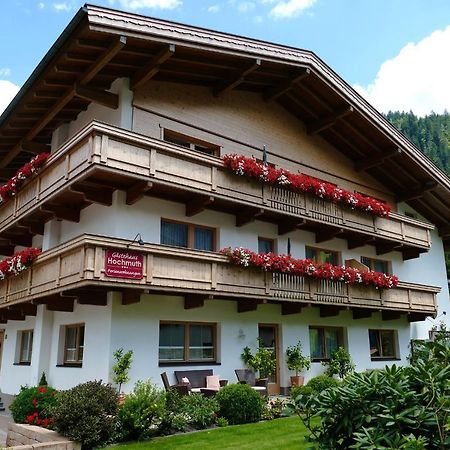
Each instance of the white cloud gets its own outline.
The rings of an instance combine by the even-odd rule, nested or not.
[[[239,12],[242,13],[246,13],[254,9],[255,8],[255,4],[253,2],[247,1],[243,1],[245,2],[240,2],[237,6]]]
[[[16,85],[7,80],[0,80],[0,115],[4,111],[10,102],[19,90],[19,86]]]
[[[0,77],[9,77],[11,75],[11,71],[10,68],[4,67],[0,67]]]
[[[254,21],[256,24],[260,24],[263,23],[264,20],[262,16],[259,15],[254,17]]]
[[[41,2],[38,3],[38,8],[40,9],[44,9],[45,7],[45,3]]]
[[[60,2],[62,3],[53,3],[53,7],[56,11],[61,12],[61,11],[66,12],[70,11],[72,8],[72,7],[69,3],[65,2]]]
[[[443,30],[437,30],[416,44],[410,42],[402,49],[398,55],[382,64],[373,83],[365,87],[356,84],[354,88],[371,102],[375,107],[384,112],[391,110],[412,111],[416,114],[422,116],[431,112],[442,113],[445,109],[450,110],[450,59],[448,55],[450,47],[450,26]]]
[[[122,8],[130,10],[145,9],[174,9],[182,5],[182,0],[118,0]]]
[[[207,8],[207,11],[210,13],[217,13],[219,12],[221,8],[220,9],[220,5],[216,4],[217,5],[212,5]]]
[[[315,4],[316,0],[289,0],[285,1],[277,1],[275,5],[268,14],[275,19],[291,18],[296,17]],[[269,0],[263,0],[264,3],[269,3],[271,4],[276,2]]]

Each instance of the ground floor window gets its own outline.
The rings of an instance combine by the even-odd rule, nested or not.
[[[69,325],[65,326],[65,334],[64,357],[64,364],[82,364],[84,350],[84,346],[85,324],[77,324],[75,325]]]
[[[216,324],[206,323],[166,322],[160,322],[159,352],[159,362],[165,363],[178,362],[214,362],[216,359]]]
[[[397,344],[397,330],[381,330],[369,329],[370,356],[372,360],[381,359],[398,359]]]
[[[310,351],[311,359],[317,361],[330,359],[332,352],[340,347],[344,347],[343,328],[335,327],[309,327],[310,347]]]
[[[19,354],[19,364],[30,364],[32,355],[33,337],[33,330],[24,330],[19,332],[20,349]]]

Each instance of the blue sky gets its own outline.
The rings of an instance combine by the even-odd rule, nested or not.
[[[442,60],[450,60],[450,0],[444,0],[96,0],[97,4],[126,10],[312,50],[380,109],[412,109],[419,114],[450,109],[450,63]],[[11,95],[26,79],[79,8],[85,2],[76,0],[3,0],[0,21],[0,112],[2,108],[2,96]]]

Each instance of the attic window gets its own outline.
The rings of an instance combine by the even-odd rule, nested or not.
[[[164,128],[164,141],[172,143],[187,148],[214,156],[220,156],[220,146],[189,136],[170,130]]]

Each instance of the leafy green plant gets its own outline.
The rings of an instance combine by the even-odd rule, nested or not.
[[[326,374],[327,376],[331,377],[337,374],[340,379],[344,379],[347,375],[353,372],[355,368],[355,365],[352,360],[351,356],[347,350],[342,347],[340,347],[333,351],[331,357],[329,361],[325,361],[321,363],[327,367]]]
[[[259,346],[254,355],[251,350],[248,346],[244,347],[241,358],[246,365],[251,368],[255,370],[255,372],[259,372],[260,376],[269,377],[276,373],[276,361],[275,356],[272,349],[265,347],[263,347],[261,342],[259,339]]]
[[[100,381],[90,381],[76,386],[69,390],[61,392],[58,396],[58,402],[52,410],[54,423],[54,427],[63,435],[72,440],[80,442],[83,449],[89,449],[106,444],[112,440],[118,408],[118,397],[117,390],[112,386],[108,384],[104,384]]]
[[[133,352],[134,351],[130,350],[125,353],[123,348],[120,348],[115,351],[113,355],[116,362],[115,363],[112,368],[114,374],[113,381],[119,385],[118,390],[120,394],[122,385],[123,384],[129,381],[129,371],[131,367],[132,361]]]
[[[45,372],[42,372],[42,374],[38,385],[41,386],[48,386],[48,383],[46,377]]]
[[[119,429],[119,440],[139,440],[147,438],[155,434],[162,421],[165,411],[165,392],[159,389],[149,380],[145,381],[137,381],[132,392],[126,396],[125,400],[119,411],[118,417]]]
[[[215,397],[219,405],[219,413],[220,417],[224,417],[230,424],[240,424],[260,421],[261,417],[263,405],[263,401],[258,393],[247,384],[232,384],[222,388]]]
[[[16,423],[23,423],[45,427],[51,427],[52,423],[52,408],[56,403],[56,390],[47,386],[40,386],[38,387],[23,387],[10,406],[10,410],[12,414],[13,418]]]
[[[310,368],[311,362],[309,358],[304,356],[302,352],[302,346],[300,341],[295,345],[289,346],[286,350],[286,360],[287,366],[289,370],[294,370],[297,377],[300,372],[307,368],[307,370]]]
[[[311,378],[305,386],[294,386],[290,388],[290,397],[295,400],[300,393],[304,398],[311,395],[315,396],[319,394],[329,388],[335,387],[340,383],[334,378],[330,377],[326,375],[320,375],[315,377]]]

